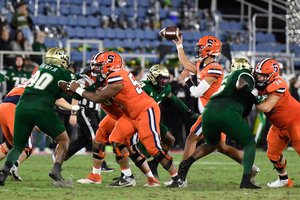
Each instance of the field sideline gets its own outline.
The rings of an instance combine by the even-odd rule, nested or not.
[[[239,185],[242,177],[242,167],[227,157],[219,153],[215,153],[199,160],[192,166],[188,175],[188,187],[172,189],[166,188],[163,183],[170,180],[170,177],[160,165],[159,168],[160,182],[163,187],[151,188],[142,187],[146,182],[146,178],[135,166],[131,161],[130,166],[135,177],[137,184],[134,188],[106,188],[106,185],[113,182],[113,178],[120,176],[120,171],[119,167],[115,161],[114,155],[110,153],[106,156],[109,165],[117,170],[115,172],[107,173],[102,173],[102,184],[98,185],[80,185],[75,182],[78,179],[84,178],[92,169],[92,155],[76,155],[72,158],[63,164],[63,170],[62,174],[64,178],[73,177],[73,182],[74,188],[58,188],[50,185],[52,179],[47,175],[52,166],[52,160],[50,155],[33,155],[19,167],[19,173],[24,181],[22,182],[13,182],[9,176],[4,187],[0,187],[0,193],[3,199],[62,199],[66,200],[93,199],[168,199],[184,199],[252,199],[300,199],[300,172],[299,168],[300,164],[300,160],[298,154],[294,151],[285,151],[284,154],[288,162],[287,169],[294,184],[294,188],[268,188],[266,184],[277,179],[277,175],[276,171],[272,170],[272,165],[267,158],[266,153],[258,149],[256,156],[255,163],[261,170],[256,181],[257,185],[261,186],[262,190],[253,190],[239,189]],[[181,160],[182,153],[171,153],[177,166]],[[1,166],[5,163],[2,160]]]

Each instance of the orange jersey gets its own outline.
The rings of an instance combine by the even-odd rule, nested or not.
[[[143,110],[150,108],[157,105],[157,103],[143,91],[138,83],[130,72],[124,69],[120,69],[115,71],[108,76],[106,80],[106,84],[115,84],[119,83],[123,84],[123,88],[114,98],[113,96],[114,99],[123,110],[125,114],[131,118],[131,119],[135,119]]]
[[[280,100],[277,103],[271,111],[267,113],[265,113],[266,116],[273,125],[280,129],[282,129],[288,126],[292,121],[298,117],[300,117],[300,103],[293,98],[289,92],[288,89],[287,83],[279,76],[262,91],[258,91],[259,96],[260,95],[271,94],[279,96],[281,96]]]
[[[105,101],[101,103],[101,108],[104,109],[107,114],[111,116],[110,117],[114,119],[114,120],[118,120],[123,114],[124,113],[120,106],[115,102],[113,98],[110,99]]]
[[[217,92],[221,85],[223,77],[223,71],[221,66],[219,63],[215,62],[214,61],[208,64],[204,67],[201,61],[198,61],[196,65],[197,67],[197,78],[198,84],[206,77],[216,77],[217,79],[217,81],[212,84],[209,88],[203,95],[203,97],[200,97],[203,107],[205,107],[211,96],[213,94],[216,92]]]

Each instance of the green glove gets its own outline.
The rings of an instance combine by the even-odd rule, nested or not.
[[[264,100],[269,96],[266,95],[259,95],[261,96],[256,96],[257,100],[258,100],[258,104]]]
[[[198,119],[200,115],[201,114],[196,113],[189,108],[187,112],[187,114],[188,114],[192,117],[190,118],[197,119]]]

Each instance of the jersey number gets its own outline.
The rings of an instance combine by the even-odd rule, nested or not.
[[[140,94],[144,91],[140,88],[140,85],[139,85],[137,80],[135,80],[132,73],[129,73],[128,76],[130,80],[134,87],[135,86],[137,87],[135,88],[138,94]]]
[[[13,77],[12,80],[15,81],[14,87],[15,86],[16,86],[25,81],[29,79],[23,77],[19,78],[21,77]]]
[[[40,76],[40,71],[37,71],[35,75],[33,77],[30,84],[28,85],[29,87],[33,86],[33,88],[40,90],[45,90],[45,89],[53,80],[54,79],[52,75],[48,73],[44,73],[41,75]]]

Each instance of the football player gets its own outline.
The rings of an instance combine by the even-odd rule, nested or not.
[[[69,143],[69,138],[61,121],[54,111],[53,108],[55,100],[61,98],[64,92],[69,95],[73,93],[67,90],[67,82],[75,80],[75,76],[71,71],[67,70],[69,59],[64,50],[60,48],[51,48],[46,54],[45,59],[45,63],[41,64],[30,82],[26,87],[21,97],[15,110],[14,136],[13,139],[13,147],[8,154],[4,166],[0,168],[0,185],[4,187],[6,178],[9,174],[10,169],[16,161],[26,146],[27,141],[31,133],[32,129],[36,126],[42,131],[46,133],[54,139],[58,144],[58,145],[55,151],[55,162],[53,168],[49,171],[49,176],[56,181],[55,185],[64,186],[70,186],[69,182],[65,182],[61,175],[61,167],[68,149]]]
[[[101,107],[105,110],[107,114],[104,118],[100,123],[93,142],[93,170],[87,178],[77,180],[77,183],[82,184],[101,184],[102,182],[101,174],[104,161],[106,154],[104,150],[105,149],[105,145],[109,144],[109,139],[110,135],[123,130],[119,130],[122,126],[131,127],[130,131],[135,134],[136,130],[132,127],[128,125],[132,123],[122,125],[120,121],[118,121],[123,115],[124,113],[122,109],[118,103],[112,98],[101,103]],[[159,182],[157,180],[153,175],[148,165],[144,156],[138,150],[135,145],[134,147],[130,148],[130,153],[129,157],[135,162],[136,166],[140,168],[147,178],[147,183],[145,186],[151,187],[160,186]],[[120,165],[122,173],[120,179],[119,177],[115,183],[108,185],[111,187],[127,187],[135,185],[135,181],[129,167],[128,155],[124,156],[118,156],[116,157]],[[103,52],[98,52],[92,57],[91,61],[91,65],[93,68],[97,65],[101,64],[99,60]],[[124,145],[121,147],[124,148],[128,147],[131,145],[129,140],[126,140]],[[100,77],[102,80],[102,75],[100,74],[95,81],[99,81]],[[104,86],[101,86],[96,93],[102,90]],[[97,74],[92,71],[93,77]],[[117,125],[115,129],[115,124],[118,122],[118,127]]]
[[[188,171],[191,165],[198,159],[212,152],[219,147],[222,132],[224,133],[234,140],[239,144],[244,147],[243,164],[244,170],[242,180],[240,184],[240,188],[257,189],[261,188],[251,183],[251,175],[255,156],[256,146],[253,134],[250,127],[243,118],[247,116],[251,110],[253,103],[258,104],[258,100],[251,92],[255,85],[255,80],[251,73],[251,67],[247,60],[243,59],[237,59],[232,65],[232,73],[228,76],[226,76],[219,91],[212,95],[205,108],[202,115],[202,120],[203,126],[202,126],[204,138],[206,143],[200,145],[188,159],[184,160],[180,163],[179,176],[182,180],[185,180]]]
[[[278,179],[276,181],[268,183],[267,186],[272,187],[293,187],[292,181],[289,177],[286,169],[287,161],[282,153],[291,140],[294,148],[300,156],[300,103],[292,97],[289,92],[287,83],[279,75],[279,65],[277,61],[273,59],[267,58],[260,61],[256,66],[254,72],[254,76],[256,80],[256,86],[259,95],[266,95],[267,97],[264,101],[256,106],[258,110],[263,111],[272,125],[269,130],[267,138],[268,146],[267,155],[277,171],[278,175]]]
[[[193,118],[197,119],[200,116],[189,108],[179,99],[171,92],[171,86],[169,83],[169,72],[166,67],[162,65],[157,64],[150,67],[148,75],[147,80],[142,81],[139,83],[143,90],[159,104],[164,98],[168,98],[175,106],[183,112],[189,114]],[[175,140],[172,134],[168,131],[168,127],[161,123],[160,122],[161,139],[161,143],[162,149],[167,153],[173,145]],[[157,160],[155,159],[148,162],[148,163],[155,177],[158,178],[157,168],[158,164]],[[147,151],[144,145],[140,141],[138,144],[138,149],[148,158],[152,157]]]
[[[196,59],[201,59],[197,61],[196,65],[188,60],[184,52],[182,44],[183,40],[181,35],[178,40],[174,40],[178,51],[179,60],[185,69],[181,75],[185,81],[191,92],[193,96],[200,99],[200,107],[199,109],[202,114],[204,108],[212,95],[220,88],[223,77],[223,71],[221,65],[214,60],[216,56],[220,55],[221,51],[221,43],[217,37],[211,36],[205,36],[200,39],[197,44],[195,48],[194,55]],[[185,160],[190,157],[195,150],[197,144],[203,137],[202,128],[203,130],[202,117],[201,115],[196,122],[191,128],[190,133],[187,138],[182,160]],[[217,148],[218,151],[228,156],[237,162],[242,164],[243,155],[236,149],[232,146],[226,145],[226,135],[222,133],[220,142]],[[198,85],[196,86],[193,85],[190,79],[190,72],[196,74],[197,74]],[[256,175],[260,170],[255,166],[254,170]]]
[[[115,125],[114,130],[109,137],[109,141],[112,145],[117,156],[121,158],[128,157],[129,154],[127,149],[123,142],[135,134],[135,132],[132,133],[132,129],[136,129],[139,133],[140,141],[145,145],[147,150],[169,173],[174,181],[181,185],[183,184],[178,177],[177,171],[172,159],[162,148],[160,144],[160,131],[159,127],[160,115],[160,110],[158,104],[142,90],[138,83],[130,72],[122,68],[123,58],[115,52],[107,52],[102,54],[101,54],[98,62],[95,66],[106,79],[107,86],[98,93],[89,92],[79,87],[79,84],[74,82],[70,83],[70,90],[75,92],[85,98],[95,102],[103,102],[112,98],[122,107],[124,113]],[[124,174],[124,179],[130,180],[131,172],[123,170]],[[122,181],[117,181],[116,184],[122,184]],[[108,185],[114,187],[115,183]],[[128,172],[129,176],[124,173]],[[140,155],[136,158],[140,159]],[[124,169],[122,165],[120,169]],[[119,162],[120,165],[123,164]]]

